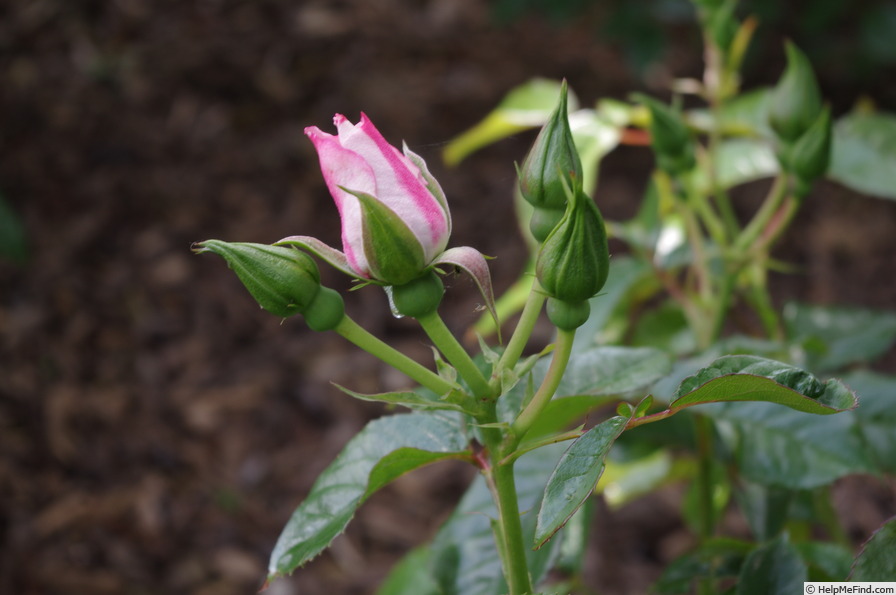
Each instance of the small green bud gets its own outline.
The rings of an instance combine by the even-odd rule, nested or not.
[[[822,109],[822,100],[818,84],[810,62],[803,52],[789,41],[786,46],[787,64],[785,71],[772,91],[769,112],[769,124],[784,144],[792,143],[805,133],[817,118]]]
[[[575,303],[585,301],[597,294],[606,282],[609,266],[609,255],[605,225],[596,204],[579,188],[572,197],[563,218],[543,243],[536,261],[536,275],[541,285],[548,295],[562,301]]]
[[[737,34],[739,26],[735,13],[736,2],[732,0],[728,0],[723,3],[709,12],[706,23],[706,28],[716,46],[724,52],[727,52],[733,40]]]
[[[529,225],[530,230],[534,238],[540,243],[544,241],[562,219],[565,212],[565,208],[542,208],[538,207],[533,210]]]
[[[334,290],[326,287],[322,287],[310,304],[303,313],[305,321],[309,328],[315,331],[320,332],[332,330],[341,322],[345,315],[345,309],[344,302],[341,295]]]
[[[586,323],[590,315],[590,305],[588,301],[574,302],[568,302],[552,298],[547,299],[546,311],[548,318],[554,326],[562,330],[573,330]]]
[[[790,168],[797,179],[797,195],[805,195],[812,183],[826,172],[830,163],[832,130],[830,107],[825,107],[812,125],[793,145],[790,152]]]
[[[692,170],[696,163],[693,135],[679,112],[667,105],[647,96],[640,96],[637,98],[648,107],[651,115],[649,129],[651,136],[651,144],[657,159],[658,168],[674,176],[682,174]]]
[[[391,298],[396,311],[403,316],[418,318],[433,313],[438,307],[444,294],[444,286],[440,278],[434,271],[430,271],[414,280],[404,284],[391,287]]]
[[[567,85],[565,80],[562,85],[558,104],[548,121],[543,127],[519,170],[521,195],[536,208],[565,209],[567,200],[564,185],[571,187],[581,184],[582,174],[582,165],[574,143],[569,124],[567,101]]]
[[[278,316],[287,317],[303,312],[310,306],[321,289],[319,272],[317,266],[310,256],[293,248],[251,243],[231,243],[218,240],[207,240],[198,244],[197,253],[212,252],[223,258],[262,308]]]

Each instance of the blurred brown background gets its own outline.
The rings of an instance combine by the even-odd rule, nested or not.
[[[259,310],[219,258],[190,254],[191,242],[211,238],[268,243],[290,234],[309,234],[339,245],[338,219],[303,127],[331,129],[332,114],[366,112],[392,143],[404,140],[427,159],[449,196],[456,225],[452,245],[472,245],[497,258],[491,264],[498,292],[512,282],[525,258],[512,215],[513,160],[521,160],[534,134],[521,134],[476,154],[454,171],[440,165],[443,144],[479,120],[509,89],[535,76],[566,77],[584,104],[638,90],[664,94],[672,77],[701,75],[700,39],[686,2],[667,0],[641,3],[537,2],[468,0],[287,1],[11,0],[0,5],[0,194],[20,220],[28,254],[0,260],[0,592],[27,595],[60,593],[209,594],[252,593],[262,584],[268,554],[286,520],[318,474],[365,421],[385,412],[381,405],[356,403],[330,385],[331,380],[366,393],[401,387],[406,381],[333,335],[311,333],[297,319],[283,322]],[[892,308],[896,303],[896,204],[822,183],[780,251],[800,272],[777,280],[776,297]],[[373,498],[331,550],[269,592],[273,594],[371,593],[390,565],[412,546],[433,534],[473,473],[466,468],[442,465],[412,473]],[[766,25],[747,67],[747,84],[769,84],[781,72],[781,40],[789,34],[819,61],[821,83],[839,115],[861,94],[896,112],[892,44],[879,44],[881,21],[841,2],[789,3],[756,2]],[[643,592],[682,541],[673,499],[663,497],[601,518],[604,530],[589,555],[589,575],[604,594]],[[632,216],[652,162],[642,149],[622,148],[605,162],[597,199],[608,219]],[[381,292],[370,287],[347,297],[348,309],[363,325],[423,361],[430,361],[429,346],[411,323],[390,318]],[[446,319],[460,332],[476,317],[477,298],[468,280],[456,279],[445,306]],[[874,522],[854,515],[849,529],[866,536]],[[346,280],[325,271],[326,283],[346,289]],[[896,372],[892,353],[882,366]],[[883,3],[867,2],[871,16]]]

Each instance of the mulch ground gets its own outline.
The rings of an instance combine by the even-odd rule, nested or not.
[[[441,167],[438,154],[446,141],[477,121],[512,87],[535,75],[567,79],[585,102],[643,87],[616,50],[595,40],[589,20],[561,29],[533,17],[500,28],[492,24],[486,3],[433,2],[411,8],[398,0],[364,2],[182,2],[18,0],[0,7],[0,192],[23,220],[30,255],[25,263],[0,262],[0,593],[51,594],[251,593],[261,585],[268,555],[282,526],[318,474],[365,421],[385,413],[380,405],[354,402],[331,385],[332,381],[366,393],[403,387],[406,380],[337,338],[261,313],[220,259],[191,255],[191,242],[211,238],[263,242],[302,232],[338,245],[338,222],[303,127],[328,127],[333,114],[366,112],[391,141],[404,140],[429,161],[449,196],[456,226],[452,245],[472,245],[495,257],[491,268],[499,291],[511,283],[526,258],[516,233],[510,198],[514,169],[533,137],[526,133],[480,152],[456,171]],[[896,205],[825,183],[809,201],[799,228],[781,248],[799,271],[776,279],[778,297],[889,308],[896,306]],[[433,534],[473,474],[461,465],[441,465],[408,475],[370,499],[346,534],[308,567],[270,590],[277,595],[367,594],[406,550]],[[688,542],[676,513],[677,491],[615,511],[600,510],[601,531],[589,554],[588,577],[606,594],[639,593]],[[651,163],[644,151],[622,148],[605,162],[599,200],[606,217],[620,219],[632,215]],[[432,361],[427,342],[410,322],[390,318],[383,294],[372,288],[349,295],[348,308],[360,323],[421,361]],[[850,532],[859,540],[896,504],[893,483],[849,479],[839,486]],[[460,333],[479,315],[471,283],[458,278],[451,286],[445,316]],[[693,36],[679,34],[664,66],[674,73],[700,74]],[[325,271],[325,283],[347,289],[345,280]],[[889,354],[882,367],[896,372],[896,358]]]

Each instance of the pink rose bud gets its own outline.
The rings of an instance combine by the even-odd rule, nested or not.
[[[334,116],[337,136],[326,133],[314,126],[304,129],[317,150],[324,179],[340,213],[342,228],[342,241],[346,264],[358,277],[387,285],[401,285],[420,277],[445,250],[451,230],[451,221],[446,199],[438,183],[429,172],[424,161],[405,146],[403,153],[388,143],[363,112],[359,124],[353,124],[341,115]]]

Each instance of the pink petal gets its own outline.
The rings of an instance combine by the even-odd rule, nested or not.
[[[362,157],[374,174],[376,191],[370,193],[399,215],[420,241],[428,261],[444,250],[450,231],[445,209],[426,187],[426,182],[418,167],[385,140],[366,115],[362,113],[360,123],[354,126],[340,114],[334,120],[337,127],[341,145]]]
[[[316,127],[309,127],[304,130],[314,145],[317,151],[324,180],[335,202],[341,218],[342,238],[344,252],[350,266],[362,277],[369,278],[369,266],[363,248],[363,243],[360,206],[356,197],[341,188],[346,188],[375,195],[376,191],[376,182],[373,171],[364,159],[354,151],[344,148],[337,137],[324,132]]]
[[[471,276],[476,284],[494,321],[500,337],[500,323],[495,306],[495,302],[489,269],[485,257],[477,250],[471,247],[455,247],[445,251],[436,258],[434,265],[445,264],[458,267]]]

